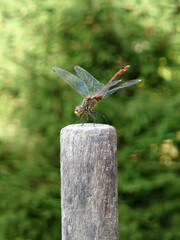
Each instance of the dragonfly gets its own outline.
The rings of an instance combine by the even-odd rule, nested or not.
[[[94,120],[94,125],[96,122],[96,115],[99,115],[103,117],[108,124],[108,122],[106,118],[102,113],[96,112],[93,111],[94,108],[100,100],[109,96],[114,93],[119,89],[131,86],[141,81],[140,79],[129,80],[129,81],[122,83],[118,85],[122,80],[118,78],[131,67],[128,65],[120,69],[105,85],[94,78],[91,74],[81,67],[79,66],[75,66],[74,69],[77,75],[78,76],[76,76],[65,70],[58,67],[53,67],[53,72],[56,74],[66,82],[78,93],[82,96],[84,97],[84,98],[81,105],[80,106],[76,106],[75,109],[74,113],[78,116],[78,118],[76,122],[80,119],[85,115],[86,116],[85,120],[82,124],[87,123],[88,119],[89,114]]]

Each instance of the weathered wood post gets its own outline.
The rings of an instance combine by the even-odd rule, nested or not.
[[[117,150],[116,144],[116,131],[114,127],[102,124],[83,124],[77,124],[75,125],[69,125],[61,130],[60,140],[61,154],[60,152],[61,164],[61,198],[62,220],[62,240],[118,240],[118,214],[117,169],[117,158],[116,154]]]

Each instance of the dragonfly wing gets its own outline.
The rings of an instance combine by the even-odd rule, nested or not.
[[[92,95],[96,92],[104,87],[104,84],[99,82],[97,79],[96,79],[89,73],[85,70],[79,66],[75,66],[74,68],[77,74],[80,78],[81,79],[84,81],[88,89],[90,95]]]
[[[109,84],[104,85],[104,87],[95,93],[94,96],[102,96],[103,97],[105,93],[106,92],[113,86],[118,84],[118,83],[122,81],[123,80],[115,80]]]
[[[90,94],[88,90],[88,88],[85,82],[72,74],[69,72],[57,67],[54,67],[53,70],[57,75],[65,81],[76,91],[81,95],[84,96],[86,96]]]
[[[128,87],[136,84],[141,81],[140,79],[136,79],[134,80],[130,80],[124,83],[123,83],[117,87],[114,88],[110,90],[108,90],[105,92],[104,93],[103,97],[107,97],[117,91],[118,89]]]

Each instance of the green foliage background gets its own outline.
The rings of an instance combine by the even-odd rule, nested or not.
[[[122,77],[126,79],[141,78],[143,82],[136,86],[119,91],[107,99],[98,104],[96,110],[105,114],[111,124],[116,127],[118,140],[119,192],[119,233],[120,239],[133,240],[180,240],[180,176],[180,159],[179,155],[180,139],[180,40],[180,0],[173,0],[151,0],[109,1],[105,0],[95,1],[71,0],[67,1],[49,0],[42,1],[26,0],[2,0],[0,4],[0,103],[0,236],[0,240],[39,240],[60,239],[59,150],[59,130],[69,124],[74,123],[75,119],[73,112],[75,106],[80,104],[82,99],[78,94],[52,72],[52,66],[58,66],[72,72],[74,65],[80,65],[105,84],[119,68],[130,63],[131,69]]]

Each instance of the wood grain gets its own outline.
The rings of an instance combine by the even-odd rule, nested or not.
[[[61,130],[60,139],[60,145],[61,149],[60,153],[61,173],[61,198],[62,220],[62,240],[118,240],[118,204],[117,181],[117,154],[116,131],[114,127],[102,124],[83,124],[77,124],[75,125],[69,125]]]

